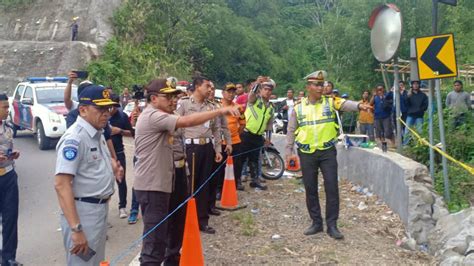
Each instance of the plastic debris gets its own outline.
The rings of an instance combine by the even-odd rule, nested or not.
[[[425,243],[424,243],[420,245],[419,248],[420,251],[427,253],[429,249],[427,244]]]
[[[252,214],[258,214],[259,213],[259,209],[257,208],[252,208],[251,211]]]
[[[275,235],[272,235],[272,240],[276,240],[281,239],[281,236],[277,234],[273,234]]]
[[[364,202],[360,202],[357,208],[362,211],[363,210],[367,209],[368,207],[368,205]]]
[[[302,187],[299,188],[294,190],[294,192],[298,193],[302,193],[305,192],[305,189]]]

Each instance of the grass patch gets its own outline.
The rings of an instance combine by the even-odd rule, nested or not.
[[[255,236],[257,232],[257,230],[255,227],[255,223],[254,216],[251,214],[247,212],[239,211],[240,212],[235,212],[230,215],[231,219],[236,221],[239,223],[242,235],[247,236]]]

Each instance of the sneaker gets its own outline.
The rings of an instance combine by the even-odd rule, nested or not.
[[[131,211],[129,216],[128,221],[129,224],[133,224],[137,223],[138,217],[138,211]]]
[[[120,208],[119,211],[119,216],[122,220],[123,219],[128,217],[128,215],[125,208]]]

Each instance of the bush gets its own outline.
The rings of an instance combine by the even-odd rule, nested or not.
[[[467,115],[465,124],[457,128],[453,128],[453,119],[448,110],[444,110],[444,122],[445,128],[446,152],[455,159],[469,165],[474,165],[474,140],[473,136],[474,124],[474,120],[472,114]],[[474,203],[474,176],[465,169],[455,163],[448,161],[448,174],[451,200],[448,204],[448,208],[452,213],[468,207]],[[429,148],[414,139],[409,147],[404,148],[404,155],[428,166],[429,164]],[[442,164],[441,163],[442,159],[441,155],[435,152],[435,189],[440,195],[444,195],[444,185]],[[434,135],[434,144],[440,142],[438,126],[438,116],[436,113],[433,120]],[[420,135],[427,140],[429,140],[428,129],[428,120],[426,117],[424,122],[423,131]]]

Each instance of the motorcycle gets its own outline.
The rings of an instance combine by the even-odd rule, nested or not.
[[[285,170],[285,163],[279,151],[271,143],[271,145],[264,147],[262,150],[261,158],[262,162],[262,177],[269,180],[276,180],[282,177]]]
[[[288,120],[284,120],[282,115],[281,112],[279,112],[275,114],[273,122],[273,133],[282,134],[283,134],[284,124]]]

